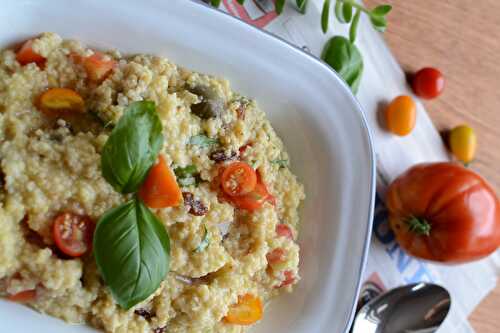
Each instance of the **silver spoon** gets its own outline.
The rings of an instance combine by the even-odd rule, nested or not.
[[[426,283],[419,283],[393,289],[373,299],[363,306],[356,315],[351,333],[435,333],[446,317],[449,311],[451,303],[450,293],[442,287],[434,284]]]

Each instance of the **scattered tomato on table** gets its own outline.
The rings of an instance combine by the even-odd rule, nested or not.
[[[385,115],[387,129],[391,132],[397,135],[401,136],[405,136],[411,133],[411,132],[415,126],[416,120],[416,104],[410,96],[398,96],[389,104],[386,110]]]
[[[445,80],[443,75],[438,69],[430,67],[426,67],[418,71],[414,76],[412,82],[412,87],[415,94],[420,97],[426,99],[432,99],[437,97],[441,94],[444,89]]]
[[[461,125],[452,129],[449,134],[448,139],[449,146],[452,153],[457,159],[463,163],[467,164],[473,161],[475,157],[477,145],[477,138],[475,133],[473,129],[466,125]]]
[[[491,186],[480,176],[474,172],[456,163],[433,163],[414,166],[395,180],[389,187],[386,201],[389,212],[389,222],[392,229],[400,246],[413,256],[429,260],[454,264],[477,260],[490,254],[500,246],[500,205],[499,200]]]

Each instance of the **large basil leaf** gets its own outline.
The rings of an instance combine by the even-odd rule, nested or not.
[[[94,252],[97,265],[106,284],[110,289],[115,300],[123,309],[128,309],[144,300],[155,292],[168,273],[170,258],[170,243],[167,231],[155,215],[138,199],[134,199],[105,213],[98,222],[96,228],[94,236]]]
[[[345,81],[351,88],[354,94],[358,90],[362,75],[364,66],[362,57],[357,47],[346,38],[342,36],[334,36],[326,44],[322,53],[322,59],[336,71]]]
[[[163,143],[162,126],[155,109],[155,105],[152,101],[133,102],[128,108],[127,108],[110,135],[102,151],[101,164],[103,176],[117,191],[124,194],[135,192],[143,181],[147,174],[150,168],[154,163]]]

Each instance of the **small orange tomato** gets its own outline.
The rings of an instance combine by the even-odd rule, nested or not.
[[[106,61],[104,54],[96,51],[93,55],[85,58],[83,58],[83,65],[86,71],[90,81],[94,82],[99,83],[106,79],[106,78],[116,66],[117,62],[111,59]]]
[[[399,96],[392,101],[387,108],[385,113],[386,121],[386,125],[388,130],[393,133],[400,136],[406,136],[412,131],[415,126],[416,120],[416,106],[414,100],[409,96]]]
[[[36,289],[31,289],[33,290],[27,290],[11,295],[8,296],[7,299],[13,302],[23,303],[27,303],[32,301],[36,299],[37,294]]]
[[[79,94],[73,90],[65,88],[51,88],[46,91],[39,97],[38,102],[38,107],[40,111],[49,116],[59,116],[66,113],[70,112],[74,112],[81,113],[85,111],[85,106],[83,98]]]
[[[251,294],[246,294],[238,297],[238,303],[232,305],[224,319],[225,323],[240,325],[249,325],[253,324],[261,319],[263,315],[263,308],[262,301],[257,297]]]
[[[33,40],[27,40],[21,47],[17,52],[16,55],[16,59],[19,63],[22,67],[23,66],[30,63],[36,63],[38,67],[43,67],[45,63],[46,59],[44,57],[33,51],[32,46]]]
[[[451,130],[449,136],[449,144],[451,151],[456,158],[463,163],[467,164],[473,161],[475,156],[477,145],[477,138],[473,129],[466,125],[461,125]]]

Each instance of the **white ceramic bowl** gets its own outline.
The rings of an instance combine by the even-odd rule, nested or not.
[[[293,293],[276,299],[266,311],[264,320],[255,327],[252,332],[296,333],[345,332],[352,318],[368,247],[374,199],[375,162],[369,131],[359,105],[344,82],[326,65],[289,44],[223,13],[186,0],[123,1],[73,0],[32,1],[28,0],[0,0],[0,47],[5,47],[46,31],[56,32],[64,37],[77,39],[98,48],[116,48],[127,53],[151,53],[166,56],[177,63],[190,68],[230,79],[235,90],[255,98],[266,112],[290,153],[292,169],[304,184],[307,198],[303,206],[300,238],[302,279]],[[88,327],[71,327],[60,321],[36,313],[19,305],[0,301],[0,332],[22,332],[56,333],[65,332],[92,332]]]

